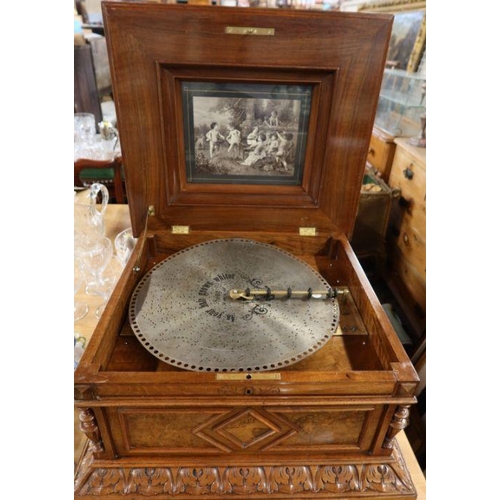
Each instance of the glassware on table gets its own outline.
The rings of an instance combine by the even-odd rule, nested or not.
[[[104,236],[100,236],[84,234],[75,235],[75,254],[81,261],[88,278],[85,290],[90,295],[101,295],[102,290],[107,286],[103,279],[103,272],[109,264],[113,256],[113,245],[110,239]]]
[[[85,277],[82,263],[80,259],[76,258],[74,260],[74,297],[85,281]],[[87,304],[81,301],[74,300],[74,320],[75,322],[83,318],[87,314],[89,309]]]
[[[115,157],[120,156],[121,150],[118,146],[117,138],[109,140],[104,139],[101,135],[96,135],[92,143],[87,143],[75,144],[74,155],[74,161],[81,159],[100,161],[112,161]]]
[[[95,314],[97,318],[100,318],[105,308],[117,282],[123,271],[123,266],[120,260],[114,254],[112,259],[102,274],[102,285],[97,289],[97,293],[105,300],[96,310]]]
[[[88,157],[89,153],[92,149],[96,134],[96,125],[95,116],[90,113],[74,113],[74,149],[75,159],[78,158]]]
[[[75,142],[80,141],[86,142],[87,141],[92,141],[96,133],[96,126],[95,115],[91,113],[74,113],[74,134]]]
[[[74,161],[81,159],[87,159],[99,161],[111,161],[116,157],[121,155],[121,151],[118,130],[109,121],[101,121],[98,125],[99,133],[96,133],[95,115],[88,113],[75,113],[74,118]]]
[[[114,243],[116,255],[119,260],[124,267],[128,261],[133,250],[136,244],[137,240],[133,235],[131,228],[127,228],[118,234],[115,238]]]
[[[96,140],[95,147],[94,158],[97,160],[108,161],[112,160],[117,156],[119,156],[120,152],[116,147],[117,142],[117,138],[110,139],[106,139],[102,136],[98,136]]]
[[[74,369],[76,369],[79,363],[84,351],[86,342],[86,338],[81,335],[77,332],[75,330],[74,335]]]
[[[98,183],[93,183],[88,190],[75,196],[74,209],[74,227],[75,235],[84,233],[89,235],[96,234],[102,237],[105,233],[104,215],[109,201],[109,191],[105,185]],[[100,206],[97,202],[100,193],[101,201]]]
[[[111,122],[107,121],[101,121],[98,125],[100,135],[102,139],[107,140],[112,140],[114,141],[117,135],[117,129],[113,126]]]

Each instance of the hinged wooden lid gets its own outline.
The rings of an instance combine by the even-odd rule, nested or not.
[[[314,227],[318,231],[338,230],[349,236],[352,231],[392,24],[392,15],[268,9],[211,7],[110,1],[102,3],[133,230],[136,236],[144,227],[148,207],[154,206],[156,215],[167,224],[188,226],[192,229],[282,231],[298,232],[300,227]],[[264,136],[255,150],[250,134],[255,125]],[[213,158],[209,145],[214,140]],[[220,143],[214,142],[218,131]]]

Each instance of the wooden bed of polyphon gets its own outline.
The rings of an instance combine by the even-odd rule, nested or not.
[[[391,15],[165,5],[156,3],[102,2],[133,231],[139,240],[75,373],[75,402],[89,444],[75,472],[75,498],[171,497],[202,498],[416,498],[416,492],[394,437],[405,425],[419,379],[354,254],[348,240],[353,227],[392,22]],[[244,238],[273,245],[293,254],[321,274],[331,286],[349,291],[340,298],[340,324],[335,334],[320,350],[296,363],[263,372],[195,372],[161,360],[138,341],[127,318],[130,298],[143,276],[160,261],[201,242],[229,238]],[[299,102],[294,117],[296,141],[294,175],[270,175],[264,170],[240,177],[217,171],[197,177],[199,166],[194,149],[194,135],[202,125],[196,113],[205,95],[234,99],[264,99],[278,105],[273,88],[292,101],[298,88]]]

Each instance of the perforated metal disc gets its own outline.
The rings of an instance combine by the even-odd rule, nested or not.
[[[132,328],[140,342],[154,355],[165,362],[186,370],[223,372],[262,371],[277,369],[298,362],[319,349],[330,339],[338,325],[339,307],[336,299],[317,300],[297,299],[282,299],[250,301],[233,300],[228,296],[231,289],[261,288],[284,289],[328,289],[329,285],[314,269],[292,255],[273,246],[245,239],[218,239],[187,248],[159,263],[146,274],[135,289],[130,303],[129,316]]]

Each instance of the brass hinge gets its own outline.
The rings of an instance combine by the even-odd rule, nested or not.
[[[317,234],[317,232],[316,227],[300,227],[299,230],[299,235],[302,236],[316,236]]]
[[[171,229],[172,234],[189,234],[190,232],[190,228],[189,226],[179,225],[173,225],[172,224]]]

